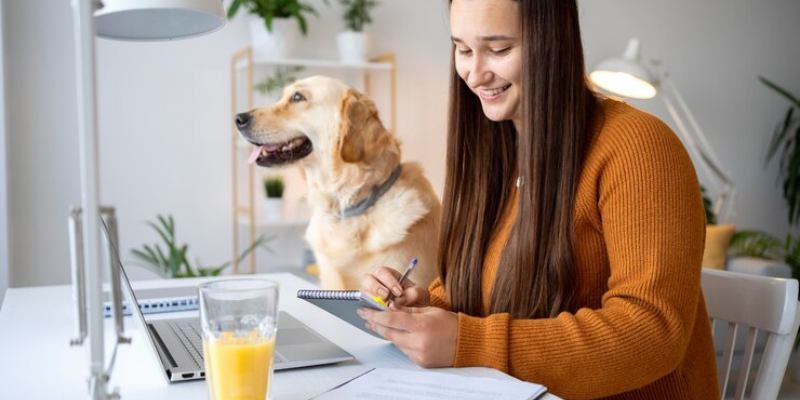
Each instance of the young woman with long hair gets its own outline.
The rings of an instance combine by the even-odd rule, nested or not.
[[[385,299],[391,291],[397,297],[390,312],[360,311],[369,327],[394,343],[415,362],[426,367],[491,366],[524,380],[541,383],[558,396],[573,399],[718,399],[714,350],[700,283],[705,227],[704,211],[694,167],[678,138],[658,119],[623,103],[597,95],[587,82],[576,0],[450,0],[450,12],[453,58],[445,183],[439,247],[439,278],[428,289],[405,280],[401,286],[396,271],[384,267],[362,279],[364,289]]]

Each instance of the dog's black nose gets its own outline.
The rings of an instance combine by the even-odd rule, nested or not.
[[[241,113],[236,115],[235,120],[236,125],[240,130],[247,129],[250,125],[252,121],[252,116],[251,112],[244,112],[246,113]]]

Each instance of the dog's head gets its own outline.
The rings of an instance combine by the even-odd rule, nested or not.
[[[338,163],[370,162],[371,158],[382,155],[389,151],[399,156],[399,150],[392,134],[387,131],[379,120],[376,107],[370,99],[338,80],[328,77],[316,76],[298,81],[285,88],[281,100],[269,107],[258,108],[236,116],[236,123],[242,137],[249,142],[257,146],[250,158],[260,166],[271,167],[286,165],[301,161],[305,163],[329,163],[335,168]]]

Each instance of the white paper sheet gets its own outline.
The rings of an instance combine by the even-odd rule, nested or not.
[[[492,399],[515,400],[533,400],[547,392],[544,386],[516,380],[468,377],[454,374],[430,371],[412,371],[388,368],[376,368],[332,390],[314,398],[314,400],[363,399],[402,400],[412,399],[419,400],[483,400]]]

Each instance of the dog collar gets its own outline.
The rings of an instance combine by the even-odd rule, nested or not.
[[[386,181],[379,186],[374,186],[368,197],[356,205],[343,210],[340,217],[345,219],[357,216],[363,213],[377,202],[381,196],[385,194],[393,185],[399,177],[402,170],[402,165],[398,165]]]

